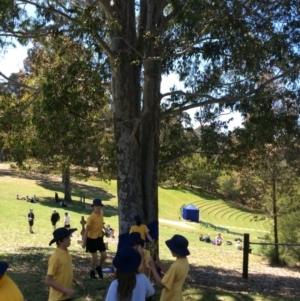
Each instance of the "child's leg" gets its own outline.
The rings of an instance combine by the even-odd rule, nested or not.
[[[106,251],[100,252],[101,256],[100,255],[100,260],[99,265],[102,266],[102,265],[105,261],[107,257],[107,255]]]
[[[91,262],[91,270],[93,270],[94,271],[96,266],[97,260],[97,252],[93,253],[90,254],[92,255]]]

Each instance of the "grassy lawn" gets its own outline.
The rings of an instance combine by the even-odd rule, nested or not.
[[[4,165],[0,164],[0,192],[2,198],[0,202],[1,236],[0,260],[8,261],[10,265],[8,273],[18,285],[25,296],[26,300],[39,301],[47,300],[48,290],[44,283],[47,269],[47,261],[55,247],[47,245],[52,238],[52,227],[50,221],[50,214],[55,207],[62,217],[59,225],[63,226],[63,214],[67,210],[71,218],[71,227],[77,227],[79,231],[75,232],[70,249],[73,259],[75,274],[85,285],[85,290],[78,290],[77,296],[72,300],[76,301],[85,300],[104,300],[112,275],[107,274],[102,281],[92,281],[88,278],[90,258],[76,241],[80,239],[80,220],[82,215],[86,217],[92,212],[88,206],[82,207],[80,201],[80,196],[84,194],[87,205],[96,197],[101,197],[106,203],[105,222],[110,224],[113,228],[118,229],[116,182],[106,183],[94,179],[84,182],[76,183],[72,192],[74,202],[66,208],[58,208],[54,200],[54,193],[57,192],[62,197],[63,188],[59,181],[49,177],[21,176],[16,173],[11,175],[1,172]],[[159,190],[160,205],[158,214],[161,219],[178,222],[177,224],[160,223],[160,256],[165,261],[171,263],[173,259],[164,242],[176,233],[180,233],[188,238],[191,255],[189,259],[191,271],[184,288],[184,300],[225,301],[287,301],[300,299],[277,295],[273,292],[257,290],[254,284],[263,282],[265,277],[261,275],[254,280],[242,280],[241,276],[242,266],[242,252],[235,250],[234,244],[230,246],[226,245],[219,247],[199,242],[198,237],[200,232],[205,234],[210,232],[211,236],[215,236],[216,232],[213,228],[204,226],[202,224],[179,221],[180,209],[182,205],[192,203],[199,207],[201,216],[205,221],[217,226],[223,226],[229,229],[229,233],[223,233],[224,239],[233,241],[235,237],[242,236],[246,229],[254,240],[268,230],[267,223],[257,223],[254,219],[255,213],[235,207],[231,202],[220,199],[188,189],[172,189],[163,185]],[[117,239],[108,239],[109,247],[108,253],[109,257],[104,268],[109,268],[117,246]],[[27,216],[29,208],[33,208],[36,218],[33,229],[35,233],[31,235],[28,230]],[[38,204],[32,204],[25,201],[16,200],[17,193],[21,196],[31,196],[36,195],[41,202]],[[259,264],[263,261],[257,254],[250,254],[251,265]],[[156,291],[153,301],[159,300],[160,291],[156,286]],[[216,274],[225,276],[216,279]],[[284,281],[283,276],[277,281]]]

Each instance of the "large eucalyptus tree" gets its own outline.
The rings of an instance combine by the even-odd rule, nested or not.
[[[35,37],[52,34],[57,35],[66,34],[86,47],[92,48],[103,64],[103,70],[110,69],[110,77],[105,72],[99,85],[110,82],[111,88],[114,130],[116,146],[120,229],[121,233],[127,231],[134,215],[138,213],[149,223],[158,219],[158,175],[160,124],[162,119],[171,114],[175,115],[188,109],[208,105],[206,112],[213,114],[218,113],[226,107],[233,109],[243,101],[249,100],[259,92],[260,102],[264,102],[264,89],[269,82],[276,81],[294,94],[296,88],[286,84],[297,80],[299,75],[299,1],[243,0],[223,0],[217,1],[195,0],[97,0],[93,1],[67,0],[40,1],[36,0],[1,0],[0,8],[5,12],[1,15],[0,32],[1,37],[15,36],[23,42]],[[169,93],[161,94],[162,75],[176,73],[185,85],[185,91],[177,90],[175,85]],[[36,7],[36,12],[26,16],[26,7]],[[262,74],[269,74],[268,79],[259,81]]]

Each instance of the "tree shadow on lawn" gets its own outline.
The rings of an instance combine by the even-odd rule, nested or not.
[[[72,192],[72,198],[77,198],[80,200],[81,197],[84,196],[86,200],[89,199],[93,200],[95,198],[100,198],[104,201],[108,201],[112,198],[116,197],[116,196],[105,190],[101,188],[97,187],[87,184],[76,182],[72,182],[71,186]],[[62,193],[60,194],[64,195],[64,187],[61,183],[61,182],[56,181],[51,183],[51,181],[46,180],[44,181],[40,180],[36,184],[48,190],[54,191],[53,192],[53,201],[54,199],[55,192]],[[60,199],[64,199],[61,196]]]
[[[183,187],[175,187],[165,184],[161,185],[159,185],[159,188],[166,190],[172,190],[177,191],[179,190],[186,193],[188,192],[198,196],[204,199],[209,200],[216,201],[220,200],[221,196],[215,195],[213,193],[209,193],[201,190],[196,190],[191,188]]]
[[[54,197],[56,192],[64,195],[64,189],[63,185],[56,182],[52,184],[47,181],[40,181],[36,184],[48,190],[53,191],[53,197],[47,197],[40,200],[40,205],[55,208],[61,208],[66,210],[64,211],[71,211],[79,213],[86,213],[90,214],[92,210],[90,202],[87,202],[87,199],[93,199],[97,197],[104,201],[104,206],[103,210],[106,216],[110,217],[118,214],[116,206],[109,205],[105,202],[115,197],[114,195],[104,189],[89,185],[88,184],[78,183],[77,182],[72,184],[72,194],[73,202],[67,202],[67,207],[59,207],[59,203],[56,203]],[[86,202],[84,205],[80,200],[82,195],[84,195]],[[64,199],[60,195],[59,196],[60,199]],[[76,197],[79,200],[75,200]]]
[[[59,204],[54,201],[54,199],[50,198],[43,198],[45,199],[41,200],[39,204],[42,206],[44,206],[55,209],[61,209],[66,211],[67,212],[75,212],[81,214],[91,214],[92,212],[92,208],[90,203],[85,204],[85,206],[79,201],[72,201],[72,203],[67,203],[67,207],[60,207]],[[118,215],[118,211],[116,207],[114,206],[109,205],[105,204],[106,205],[102,209],[105,215],[105,217],[110,217]]]
[[[218,268],[211,266],[200,266],[190,265],[190,271],[187,280],[188,283],[193,287],[210,288],[239,294],[259,294],[275,296],[290,297],[295,297],[300,295],[300,288],[298,284],[298,278],[294,277],[286,277],[274,274],[268,274],[261,271],[249,272],[248,275],[248,279],[242,279],[242,271],[232,270],[224,268]],[[253,298],[245,299],[245,295],[242,295],[240,300],[254,300]],[[204,297],[199,300],[214,300],[214,299]],[[220,291],[218,291],[216,295],[220,295]],[[216,300],[221,300],[216,298]]]
[[[47,273],[48,259],[55,249],[55,244],[54,247],[44,248],[21,248],[17,254],[7,254],[1,257],[1,261],[7,261],[10,265],[8,270],[8,274],[16,283],[22,292],[26,301],[37,301],[48,300],[49,291],[45,283],[45,278]],[[100,280],[91,281],[89,277],[90,267],[90,255],[83,250],[81,251],[71,250],[74,276],[76,278],[83,282],[85,290],[75,287],[77,293],[75,297],[71,299],[75,301],[84,300],[91,300],[96,301],[105,299],[106,293],[110,283],[113,278],[113,274],[105,274],[104,279],[100,281]],[[110,268],[112,265],[112,258],[114,254],[109,253],[109,257],[102,268]],[[92,299],[85,299],[89,296]]]
[[[237,301],[251,301],[255,299],[245,294],[259,294],[275,296],[290,297],[295,297],[300,295],[300,288],[297,277],[284,277],[275,273],[271,275],[263,272],[250,272],[248,280],[242,278],[241,272],[234,269],[218,268],[211,266],[198,266],[190,263],[190,270],[183,289],[183,294],[186,300],[195,300],[212,301],[223,300],[219,298],[229,296],[231,299]],[[47,300],[48,294],[48,289],[44,282],[47,271],[48,259],[56,247],[23,247],[18,250],[18,253],[1,255],[0,260],[10,262],[10,267],[7,274],[17,283],[26,300],[30,301],[43,300]],[[104,300],[108,288],[110,283],[114,278],[114,274],[104,274],[104,279],[92,281],[89,278],[89,273],[90,255],[83,250],[72,250],[71,251],[74,269],[74,276],[84,283],[86,290],[77,289],[77,294],[73,301],[86,300],[87,295],[93,301]],[[108,251],[108,258],[103,267],[109,269],[112,265],[113,252]],[[153,301],[159,300],[160,293],[160,289],[155,287],[156,292]],[[168,259],[165,263],[169,265],[174,261]]]

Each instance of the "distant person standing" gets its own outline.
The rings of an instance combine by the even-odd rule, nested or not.
[[[55,202],[58,203],[59,203],[59,199],[58,194],[59,193],[55,192]]]
[[[70,215],[69,217],[68,212],[65,212],[64,221],[64,227],[68,229],[70,229]]]
[[[35,217],[33,211],[32,207],[31,209],[30,207],[30,212],[28,214],[29,232],[33,234],[34,233],[32,229],[34,222]]]
[[[60,216],[58,212],[54,209],[52,214],[51,215],[51,222],[54,229],[55,231],[56,227],[56,223],[60,220]]]

